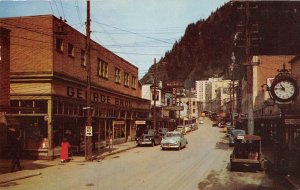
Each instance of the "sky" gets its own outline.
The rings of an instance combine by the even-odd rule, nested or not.
[[[201,19],[205,19],[218,8],[230,0],[91,0],[91,38],[95,41],[139,68],[139,78],[143,77],[154,62],[154,58],[158,61],[164,56],[165,52],[172,49],[173,44],[183,36],[186,28],[189,24],[194,23]],[[0,17],[32,16],[33,15],[47,15],[52,14],[58,17],[65,19],[70,26],[85,34],[86,4],[86,0],[16,0],[6,1],[0,0]]]

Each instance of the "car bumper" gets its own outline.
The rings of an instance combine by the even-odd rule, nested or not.
[[[152,143],[152,141],[137,141],[137,144],[140,145],[151,145]]]
[[[177,144],[161,144],[161,147],[164,148],[179,148],[179,145]]]

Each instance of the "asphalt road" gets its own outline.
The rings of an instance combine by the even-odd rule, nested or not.
[[[99,162],[92,162],[72,163],[46,168],[42,170],[42,175],[36,177],[20,180],[9,186],[2,189],[31,189],[60,190],[65,189],[69,190],[86,189],[111,190],[183,190],[206,189],[281,189],[287,188],[284,183],[273,176],[266,175],[264,172],[249,171],[242,171],[232,172],[228,170],[229,156],[232,149],[228,147],[227,140],[219,128],[211,127],[211,121],[206,119],[204,124],[199,125],[199,129],[186,135],[189,143],[186,148],[179,151],[174,150],[162,151],[160,146],[150,147],[138,147],[122,153],[110,156]]]

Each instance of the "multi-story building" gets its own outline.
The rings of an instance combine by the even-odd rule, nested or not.
[[[195,81],[196,93],[197,101],[198,101],[200,105],[198,106],[202,107],[198,110],[203,111],[204,111],[204,110],[206,106],[206,89],[208,82],[208,80],[204,80],[200,81]]]
[[[208,81],[206,89],[206,110],[215,112],[219,112],[222,111],[222,103],[224,103],[224,100],[228,100],[230,97],[230,87],[231,81],[229,80],[224,80],[221,78],[209,78]]]
[[[63,21],[51,15],[37,16],[6,18],[0,19],[0,27],[10,30],[10,54],[1,54],[2,60],[9,56],[10,62],[10,106],[20,109],[14,109],[5,114],[7,127],[13,127],[23,139],[25,152],[43,158],[52,158],[57,155],[62,137],[67,137],[72,146],[79,150],[83,150],[84,144],[84,131],[86,123],[86,99],[87,67],[86,37]],[[90,55],[91,69],[91,99],[92,103],[93,131],[92,141],[95,148],[105,146],[107,138],[112,138],[114,143],[121,143],[134,138],[135,132],[135,120],[142,120],[149,117],[150,101],[141,98],[141,86],[138,80],[138,68],[110,51],[94,41],[91,41]],[[6,145],[9,139],[9,132],[7,138]],[[117,119],[118,124],[114,124]]]

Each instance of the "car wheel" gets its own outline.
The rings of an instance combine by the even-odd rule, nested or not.
[[[181,148],[181,144],[179,144],[178,149],[179,152]]]
[[[163,152],[165,149],[163,146],[162,148]]]
[[[154,147],[155,146],[155,142],[153,141],[152,140],[151,146]]]

